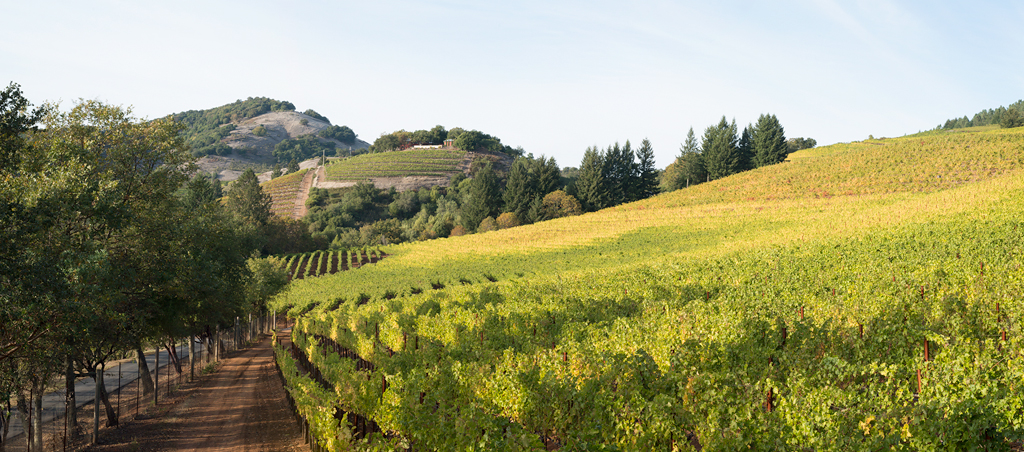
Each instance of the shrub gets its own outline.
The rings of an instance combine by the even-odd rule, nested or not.
[[[491,231],[498,230],[498,225],[496,221],[493,217],[489,216],[482,220],[477,229],[478,232],[486,232]]]
[[[496,226],[500,229],[505,229],[522,225],[520,221],[514,212],[505,212],[498,216],[496,220]]]
[[[254,135],[262,137],[266,135],[267,132],[265,126],[261,124],[254,128],[252,132]]]
[[[549,219],[579,215],[582,211],[581,205],[576,198],[562,190],[557,190],[544,196],[543,201],[543,213],[545,217]]]
[[[449,237],[454,237],[466,235],[466,231],[464,227],[461,225],[456,225],[453,229],[452,227]]]

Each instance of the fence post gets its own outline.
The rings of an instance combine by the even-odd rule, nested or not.
[[[194,369],[195,353],[194,349],[195,345],[195,340],[193,335],[189,335],[189,355],[190,377],[190,382],[194,380]]]
[[[155,376],[154,405],[158,405],[159,383],[159,344],[155,348]]]

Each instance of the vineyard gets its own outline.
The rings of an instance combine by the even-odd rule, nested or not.
[[[270,180],[261,184],[262,189],[272,197],[272,213],[279,216],[291,216],[295,208],[295,202],[301,188],[301,184],[305,174],[311,169],[305,169],[281,176]]]
[[[1024,304],[1024,130],[1010,129],[921,135],[824,147],[798,152],[784,163],[596,213],[487,233],[383,248],[389,259],[351,271],[295,281],[275,302],[297,319],[290,348],[276,352],[289,390],[318,444],[330,450],[357,448],[393,450],[881,450],[1014,450],[1024,443],[1024,360],[1021,322]]]
[[[284,268],[288,270],[289,281],[335,274],[345,270],[358,268],[364,265],[375,263],[387,255],[378,249],[354,249],[352,250],[330,250],[280,256]]]
[[[330,181],[357,181],[371,178],[386,177],[424,176],[448,176],[461,171],[460,166],[463,162],[465,151],[432,149],[417,149],[411,150],[360,155],[335,162],[326,167],[326,178]]]

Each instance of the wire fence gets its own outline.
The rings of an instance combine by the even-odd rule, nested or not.
[[[238,318],[233,328],[212,332],[208,335],[175,339],[174,345],[150,348],[146,356],[147,365],[154,388],[147,390],[142,378],[137,378],[140,372],[137,358],[108,363],[103,372],[103,381],[117,426],[145,417],[149,408],[171,398],[179,391],[197,378],[213,370],[216,363],[226,355],[244,348],[272,329],[276,319],[254,318],[249,323]],[[96,411],[95,396],[95,379],[83,377],[76,380],[76,407],[74,419],[70,416],[70,402],[63,378],[55,379],[43,398],[41,422],[42,440],[41,447],[32,448],[30,442],[35,433],[32,426],[24,421],[25,414],[15,406],[10,414],[7,440],[0,443],[0,452],[36,452],[76,450],[94,442],[92,437]],[[101,439],[110,424],[105,405],[101,403],[98,410],[99,435]],[[30,402],[27,417],[32,418],[38,414]],[[174,360],[169,352],[172,348],[179,359]],[[0,436],[4,426],[0,422]]]

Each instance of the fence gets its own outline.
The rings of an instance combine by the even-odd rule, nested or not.
[[[208,335],[175,339],[172,347],[179,358],[180,371],[169,357],[168,348],[150,348],[146,357],[147,366],[155,386],[153,391],[145,393],[136,358],[107,363],[102,380],[118,424],[130,422],[145,414],[148,408],[174,395],[184,385],[208,371],[223,355],[243,348],[271,329],[277,320],[262,316],[245,321],[237,317],[234,327],[226,330],[214,330]],[[102,404],[98,407],[94,404],[96,384],[94,378],[77,378],[75,389],[77,411],[76,416],[79,434],[73,432],[75,423],[70,419],[68,407],[70,402],[63,377],[54,380],[48,388],[61,388],[56,390],[51,389],[43,396],[42,413],[42,445],[33,449],[29,443],[33,427],[24,422],[18,409],[13,408],[9,426],[10,434],[5,442],[0,442],[2,452],[36,452],[73,450],[92,441],[94,421],[99,423],[101,436],[109,420]],[[34,404],[29,403],[29,417],[35,416]]]

